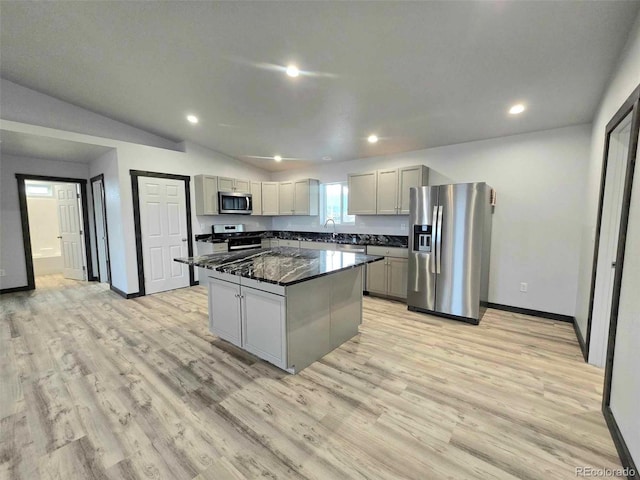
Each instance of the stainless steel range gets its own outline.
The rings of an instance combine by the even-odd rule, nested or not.
[[[227,250],[232,251],[261,248],[261,244],[262,238],[258,235],[252,232],[245,232],[245,228],[244,224],[222,224],[218,225],[213,225],[212,232],[213,239],[219,239],[223,241],[227,244]]]

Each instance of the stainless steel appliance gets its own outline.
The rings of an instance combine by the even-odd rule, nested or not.
[[[219,214],[252,214],[252,196],[250,193],[228,192],[219,192],[218,196]]]
[[[255,233],[249,232],[245,232],[244,224],[219,224],[213,226],[212,236],[213,240],[223,241],[227,246],[227,251],[232,251],[250,249],[257,249],[261,247],[262,238]]]
[[[485,183],[469,183],[424,187],[414,187],[410,189],[410,211],[409,258],[407,302],[409,310],[433,313],[477,324],[484,313],[488,299],[489,265],[492,214],[491,199],[492,189]]]

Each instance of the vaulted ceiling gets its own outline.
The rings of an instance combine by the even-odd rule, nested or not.
[[[308,161],[323,162],[374,156],[590,122],[640,7],[638,1],[550,2],[392,2],[20,2],[1,3],[1,76],[12,81],[176,141],[189,140],[271,170],[286,169]],[[508,107],[521,101],[528,109],[518,116],[507,114]],[[302,73],[295,79],[284,74],[286,65],[296,64]],[[186,122],[187,113],[200,117],[197,126]],[[374,132],[381,139],[374,145],[365,139]],[[272,156],[281,155],[286,161],[275,163]]]

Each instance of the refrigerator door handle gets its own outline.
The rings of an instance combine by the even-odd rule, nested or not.
[[[438,206],[433,206],[433,214],[432,218],[433,230],[432,228],[433,235],[432,240],[433,250],[430,256],[430,267],[432,273],[437,273],[436,268],[436,262],[437,248],[436,244],[438,240],[437,223]]]
[[[436,242],[437,240],[436,251],[436,273],[439,274],[441,273],[441,261],[442,229],[442,215],[443,207],[438,205],[437,224],[437,235]]]

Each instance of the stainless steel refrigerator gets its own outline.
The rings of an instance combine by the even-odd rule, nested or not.
[[[410,208],[409,257],[407,300],[409,310],[432,313],[477,324],[484,313],[488,299],[489,267],[492,214],[491,199],[492,189],[485,183],[467,183],[425,187],[414,187],[410,189]]]

